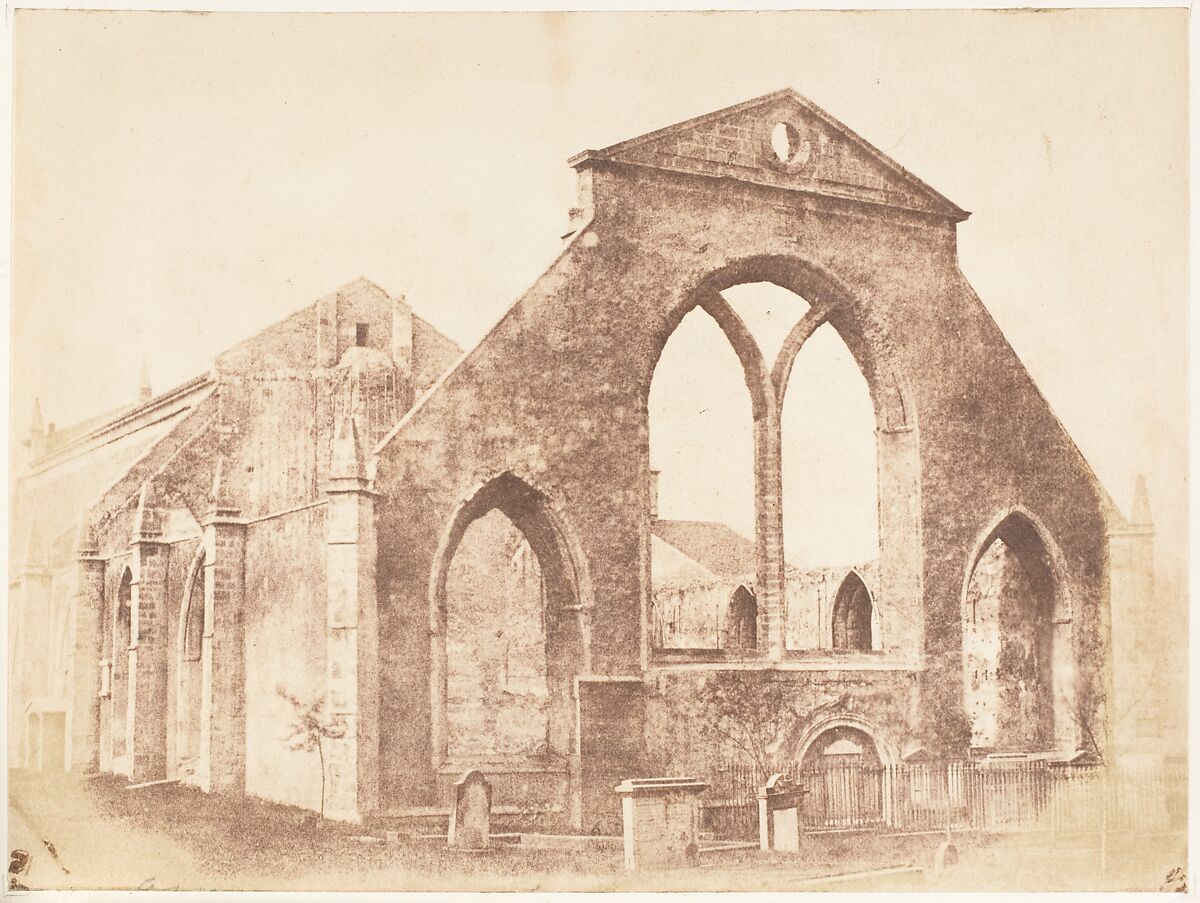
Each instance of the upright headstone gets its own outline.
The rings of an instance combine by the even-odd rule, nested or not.
[[[629,870],[651,867],[670,867],[694,863],[698,850],[699,822],[699,796],[708,788],[707,784],[694,778],[627,779],[614,789],[622,798],[625,867]]]
[[[472,770],[465,773],[453,786],[453,804],[451,809],[448,839],[448,846],[463,849],[485,849],[489,846],[492,787],[480,771]]]
[[[758,792],[760,849],[798,853],[801,824],[800,815],[801,798],[806,791],[791,784],[786,777],[780,774],[773,774]]]

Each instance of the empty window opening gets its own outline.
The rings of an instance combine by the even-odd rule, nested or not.
[[[978,748],[1035,751],[1054,748],[1056,729],[1054,680],[1055,626],[1053,621],[1056,587],[1046,553],[1036,532],[1018,517],[1004,523],[977,561],[969,579],[963,621],[964,708],[972,729],[971,745]]]
[[[356,345],[360,347],[364,347],[368,345],[369,328],[368,323],[356,323]]]
[[[188,763],[200,754],[202,686],[202,650],[204,626],[204,555],[197,555],[189,573],[190,579],[186,587],[180,614],[182,635],[179,639],[178,659],[176,663],[177,686],[176,709],[176,757],[185,772],[189,771]]]
[[[808,301],[796,293],[770,282],[741,283],[724,290],[721,294],[745,324],[758,346],[768,370],[773,366],[786,338],[793,328],[811,308]]]
[[[870,651],[872,647],[872,603],[869,591],[858,574],[852,571],[844,580],[835,599],[832,615],[832,646],[835,651]]]
[[[654,373],[648,399],[650,465],[659,473],[649,491],[654,517],[651,524],[651,576],[653,595],[653,643],[666,648],[721,648],[721,628],[732,592],[741,584],[754,579],[755,496],[752,404],[742,365],[722,328],[704,311],[697,308],[685,316],[665,346]]]
[[[449,729],[447,752],[451,759],[485,756],[539,755],[547,752],[549,723],[544,588],[540,564],[521,531],[501,512],[494,508],[473,521],[464,532],[447,570],[445,589],[446,606],[447,718]]]
[[[823,565],[860,567],[878,558],[878,468],[875,415],[868,386],[856,361],[836,330],[828,322],[817,329],[797,354],[784,397],[781,430],[785,554],[790,564],[803,568]]]
[[[755,595],[744,585],[740,585],[734,592],[729,602],[726,623],[724,648],[751,650],[757,648],[757,624],[758,610]]]
[[[129,694],[128,666],[131,641],[131,574],[127,569],[122,578],[117,595],[117,609],[115,613],[111,655],[112,668],[111,689],[110,747],[113,758],[120,758],[126,755],[126,735]]]
[[[811,148],[808,142],[803,139],[798,131],[792,124],[778,121],[772,129],[770,136],[770,143],[773,153],[780,164],[789,165],[807,162],[811,153]]]

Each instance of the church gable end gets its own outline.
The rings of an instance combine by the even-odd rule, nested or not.
[[[596,151],[587,151],[570,160],[579,169],[595,161],[640,165],[697,175],[727,178],[820,195],[864,201],[945,217],[957,223],[969,215],[804,97],[787,89]]]

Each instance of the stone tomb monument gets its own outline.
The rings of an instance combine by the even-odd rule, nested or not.
[[[448,844],[451,848],[480,850],[488,848],[490,835],[490,816],[492,800],[492,787],[479,770],[469,770],[453,786],[453,801],[449,821]]]
[[[651,867],[669,867],[686,865],[695,862],[698,849],[699,817],[699,796],[709,785],[694,778],[668,778],[627,779],[614,789],[622,799],[625,868],[629,870]]]
[[[807,791],[793,785],[782,774],[773,774],[758,792],[760,849],[765,850],[776,850],[784,852],[798,853],[801,826],[800,811],[803,796]]]

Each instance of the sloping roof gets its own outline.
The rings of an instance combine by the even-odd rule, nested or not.
[[[655,520],[652,526],[652,533],[690,559],[716,575],[724,577],[751,575],[755,572],[755,551],[753,542],[726,525],[718,522],[667,520]]]
[[[652,585],[656,588],[677,588],[711,584],[726,579],[714,573],[657,535],[651,535],[651,573]]]
[[[30,551],[31,524],[39,523],[40,546],[52,543],[63,531],[76,528],[82,514],[130,475],[145,479],[144,468],[160,454],[177,452],[178,443],[194,440],[196,424],[186,425],[187,420],[217,388],[212,373],[206,373],[149,399],[122,406],[54,431],[46,437],[44,451],[15,477],[10,500],[10,554],[12,561],[23,562]],[[459,348],[429,323],[413,315],[414,381],[420,393],[460,356]],[[314,303],[219,355],[220,360],[261,343],[269,352],[292,343],[305,347],[316,344],[312,328],[316,307]],[[364,279],[356,280],[338,291],[391,302],[386,292]],[[279,366],[288,361],[274,360],[267,353],[262,359]],[[182,425],[183,431],[172,438],[172,432]]]
[[[212,385],[205,381],[187,392],[171,397],[171,392],[129,412],[131,416],[121,416],[77,437],[73,443],[34,462],[34,467],[16,480],[10,499],[10,552],[13,561],[22,562],[31,550],[18,545],[27,541],[33,522],[38,523],[43,543],[53,543],[63,531],[78,527],[81,518],[103,493],[163,443],[213,391]]]
[[[970,215],[828,113],[789,87],[597,150],[584,151],[568,160],[576,168],[594,161],[610,161],[765,184],[780,188],[871,202],[932,214],[958,222]],[[780,123],[788,129],[795,154],[790,161],[780,161],[771,155],[771,132]]]

